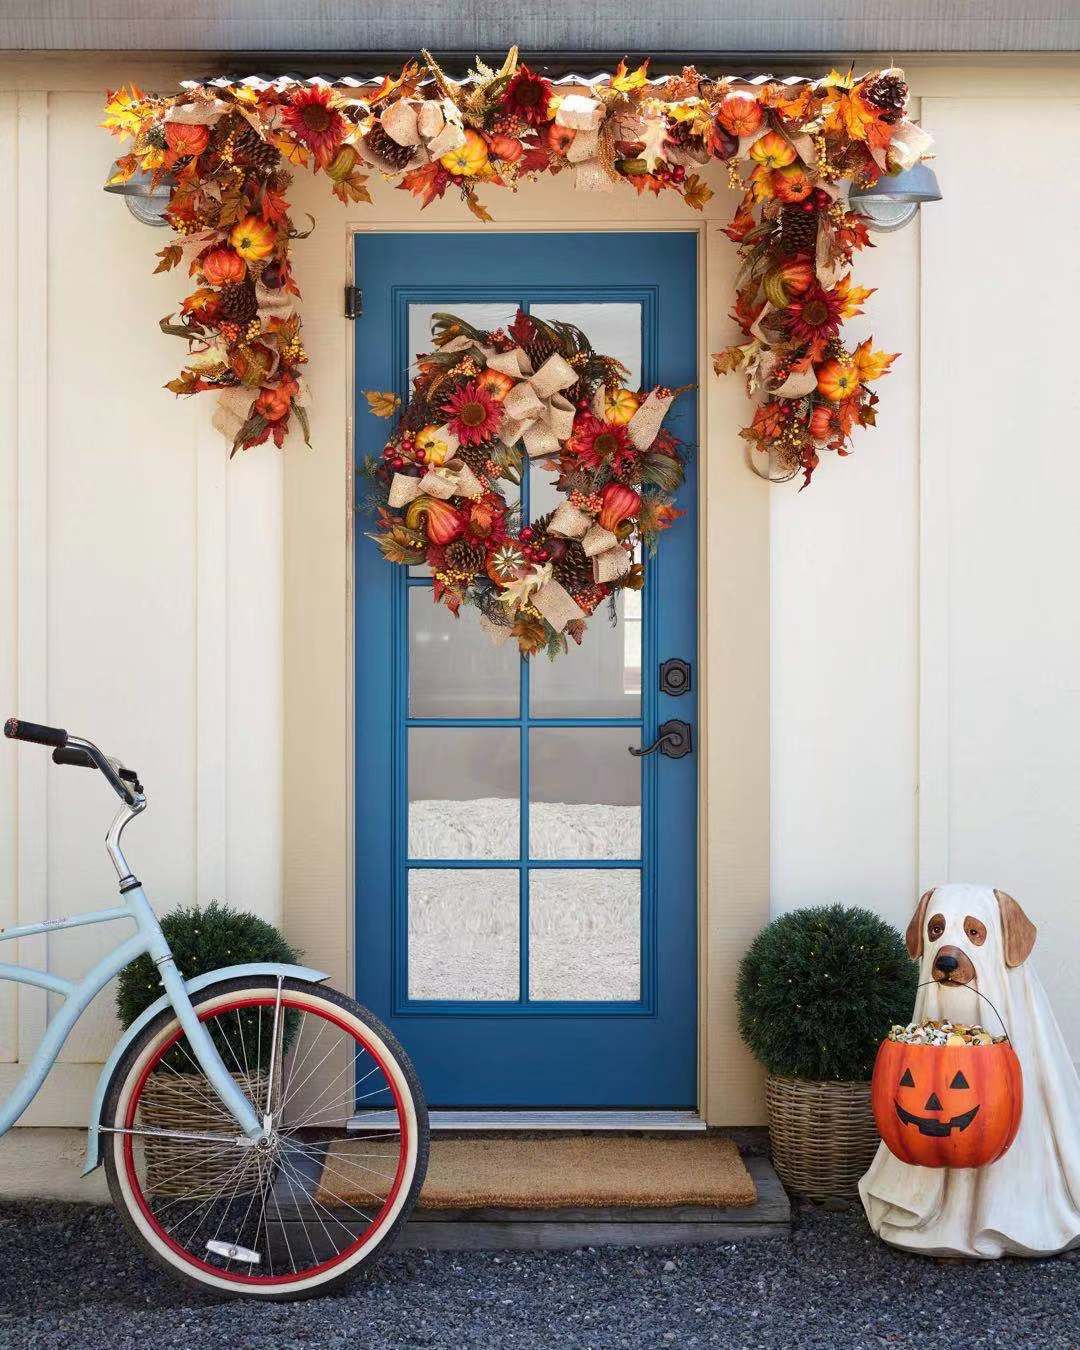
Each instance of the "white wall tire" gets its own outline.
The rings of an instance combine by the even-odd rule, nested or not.
[[[135,1241],[154,1261],[185,1282],[226,1295],[267,1300],[295,1299],[325,1293],[352,1277],[391,1241],[409,1216],[419,1194],[427,1164],[428,1142],[427,1111],[414,1070],[395,1038],[376,1018],[353,1000],[323,986],[286,979],[282,995],[292,1016],[342,1028],[344,1045],[350,1037],[378,1065],[396,1104],[399,1137],[393,1181],[369,1230],[322,1264],[313,1245],[309,1267],[270,1275],[242,1273],[236,1268],[215,1269],[211,1256],[201,1260],[197,1250],[188,1251],[169,1235],[168,1227],[150,1205],[135,1157],[132,1136],[121,1131],[142,1126],[135,1115],[147,1077],[177,1041],[180,1026],[170,1007],[146,1027],[118,1064],[106,1093],[101,1122],[104,1160],[112,1200]],[[215,1026],[252,1005],[262,1014],[277,992],[273,977],[243,977],[204,989],[193,1001],[206,1026]]]

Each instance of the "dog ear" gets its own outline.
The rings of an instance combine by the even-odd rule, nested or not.
[[[924,927],[927,908],[936,888],[931,888],[922,895],[906,931],[906,943],[909,953],[913,959],[917,960],[921,958],[923,951],[923,941]]]
[[[1019,904],[1012,896],[1000,890],[995,889],[994,893],[998,902],[1003,934],[1006,966],[1011,969],[1020,966],[1031,953],[1036,940],[1037,928],[1028,918]]]

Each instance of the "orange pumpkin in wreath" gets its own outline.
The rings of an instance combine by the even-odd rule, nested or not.
[[[878,1131],[889,1150],[902,1162],[934,1168],[979,1168],[997,1160],[1009,1149],[1019,1128],[1023,1103],[1022,1067],[1010,1042],[979,1046],[950,1046],[912,1045],[886,1039],[879,1048],[872,1077],[871,1100]]]

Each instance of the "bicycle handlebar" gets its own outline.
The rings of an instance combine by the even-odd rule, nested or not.
[[[67,765],[87,768],[95,770],[99,767],[93,757],[85,750],[65,746],[54,749],[52,756],[53,762],[59,765]]]
[[[69,745],[69,733],[63,729],[11,718],[4,723],[4,733],[6,737],[55,747],[52,756],[55,763],[99,770],[118,796],[130,806],[136,806],[136,794],[142,795],[143,790],[136,772],[121,765],[115,765],[94,744],[75,738],[79,745]]]
[[[66,730],[26,721],[21,721],[16,718],[9,718],[4,725],[5,737],[62,748],[66,745],[69,736]]]

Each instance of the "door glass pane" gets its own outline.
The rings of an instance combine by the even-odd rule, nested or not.
[[[561,321],[571,323],[582,329],[596,351],[619,360],[629,368],[628,386],[637,389],[642,380],[642,327],[641,304],[636,302],[557,302],[530,305],[530,313],[546,321]]]
[[[640,949],[640,872],[627,869],[548,869],[530,872],[529,941],[529,998],[536,1000],[569,1000],[636,1001],[640,999],[641,968]]]
[[[530,699],[532,716],[547,718],[570,717],[639,717],[641,712],[642,629],[640,592],[622,589],[616,593],[617,624],[611,625],[607,602],[602,603],[588,621],[586,634],[580,647],[570,641],[566,653],[554,661],[534,661],[530,663]],[[624,753],[627,739],[623,734]]]
[[[410,999],[499,1000],[517,999],[519,987],[519,877],[516,869],[410,869],[408,875],[408,994]]]
[[[516,728],[459,727],[411,728],[408,734],[408,773],[409,793],[408,854],[413,859],[516,859],[519,855],[519,734]]]
[[[529,825],[531,857],[541,859],[637,859],[640,853],[641,763],[628,753],[628,745],[635,743],[637,728],[535,728],[530,731],[530,790]]]
[[[500,300],[485,302],[464,302],[452,299],[435,302],[410,303],[408,307],[408,361],[414,363],[418,355],[433,351],[431,324],[432,315],[439,312],[452,313],[478,328],[484,330],[507,327],[512,323],[517,311],[517,301]],[[409,374],[410,385],[416,370],[410,365]]]
[[[445,605],[433,603],[431,589],[413,586],[409,591],[409,710],[412,717],[517,717],[519,701],[520,657],[514,641],[497,648],[480,628],[476,611],[466,611],[457,619]]]

